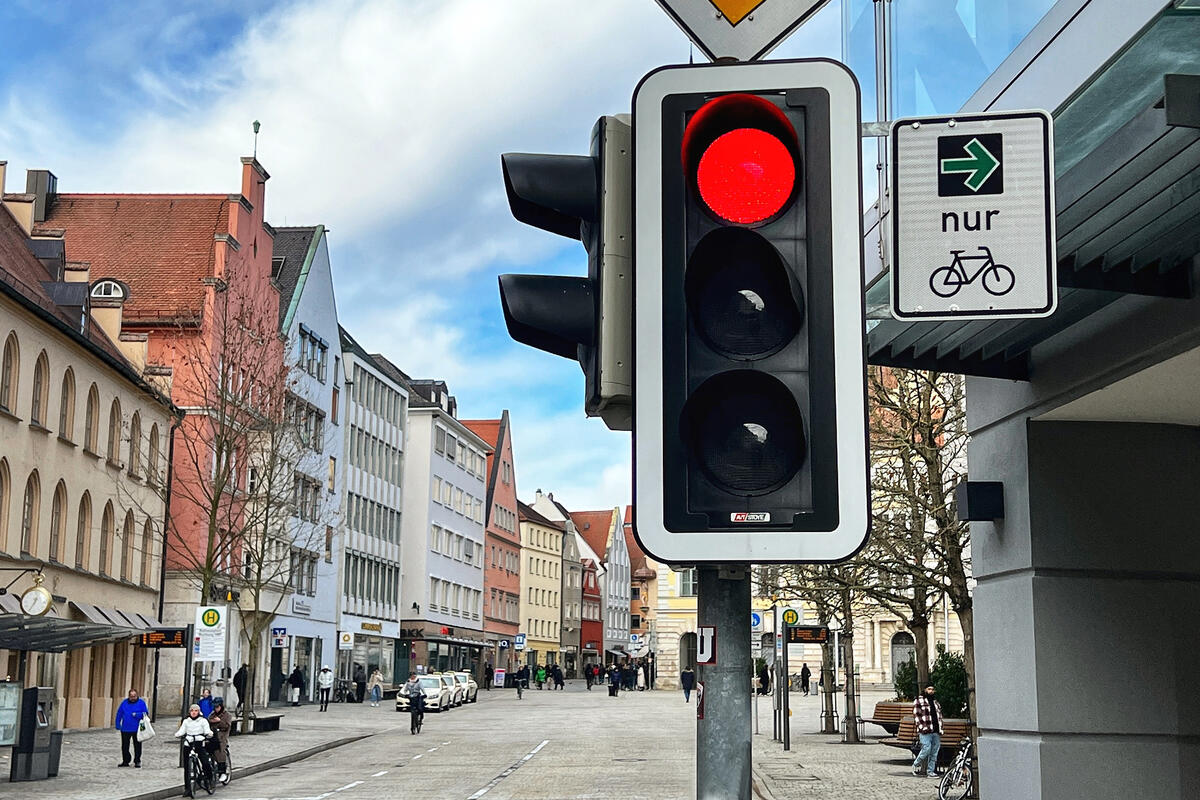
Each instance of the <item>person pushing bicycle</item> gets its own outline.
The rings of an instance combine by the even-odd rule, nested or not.
[[[422,725],[425,708],[425,696],[418,677],[414,671],[409,677],[401,691],[409,700],[410,722],[410,730],[413,735],[418,733]]]

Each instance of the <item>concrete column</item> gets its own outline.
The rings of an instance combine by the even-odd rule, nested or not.
[[[112,701],[113,644],[92,647],[93,657],[91,668],[92,687],[92,702],[90,712],[90,727],[109,727],[112,723],[112,717],[115,711]]]
[[[1004,482],[1006,516],[1002,522],[973,524],[975,639],[982,795],[990,800],[1124,800],[1133,796],[1172,800],[1193,796],[1200,779],[1200,693],[1195,689],[1200,640],[1193,631],[1200,602],[1200,491],[1200,430],[1193,427],[1138,423],[1029,421],[1018,416],[975,433],[969,454],[972,479]]]

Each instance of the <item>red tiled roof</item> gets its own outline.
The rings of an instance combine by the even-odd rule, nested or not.
[[[601,511],[593,511],[571,512],[570,516],[575,525],[577,530],[591,548],[602,560],[606,558],[607,552],[607,538],[611,528],[613,513],[611,509]]]
[[[486,442],[495,447],[499,447],[499,431],[501,419],[487,420],[460,420],[458,421]]]
[[[6,207],[0,205],[0,282],[6,286],[8,291],[20,296],[26,302],[38,308],[38,313],[55,318],[61,327],[99,353],[124,373],[126,378],[144,387],[141,377],[90,315],[81,331],[79,315],[70,313],[57,305],[42,284],[54,279],[29,249],[24,230]]]
[[[229,199],[227,195],[169,195],[59,194],[48,210],[42,229],[65,229],[65,249],[70,260],[91,262],[90,281],[109,277],[121,280],[130,286],[130,298],[123,307],[126,322],[198,316],[204,297],[201,279],[213,276],[215,253],[214,235],[228,232]]]

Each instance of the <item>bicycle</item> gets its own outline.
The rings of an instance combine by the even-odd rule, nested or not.
[[[964,285],[969,285],[982,276],[982,283],[984,290],[995,296],[1007,294],[1015,284],[1015,274],[1012,269],[1005,265],[996,263],[989,248],[984,246],[979,246],[982,255],[963,256],[964,250],[951,250],[952,260],[950,265],[937,268],[931,275],[929,281],[930,288],[938,297],[948,298],[956,295]],[[968,275],[965,263],[977,261],[982,262],[978,269],[972,274]]]
[[[184,744],[187,751],[184,763],[184,794],[188,797],[195,797],[194,791],[197,786],[204,789],[210,796],[215,790],[213,771],[209,768],[206,757],[201,746],[205,741],[205,736],[193,735],[185,737]]]
[[[959,749],[952,764],[946,771],[939,784],[938,793],[939,800],[962,800],[970,795],[973,785],[973,777],[970,752],[972,747],[972,741],[968,735],[961,740]]]
[[[332,693],[332,702],[339,703],[349,702],[350,689],[348,680],[339,679],[336,683],[335,687]]]
[[[417,710],[415,705],[410,707],[410,731],[412,735],[416,735],[420,733],[423,722],[424,712],[423,710]]]

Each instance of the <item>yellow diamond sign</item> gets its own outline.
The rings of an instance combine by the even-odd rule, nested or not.
[[[700,50],[712,60],[731,58],[741,61],[753,61],[763,58],[799,26],[827,4],[830,0],[656,0]]]
[[[737,25],[756,8],[767,0],[709,0],[717,8],[732,25]]]

